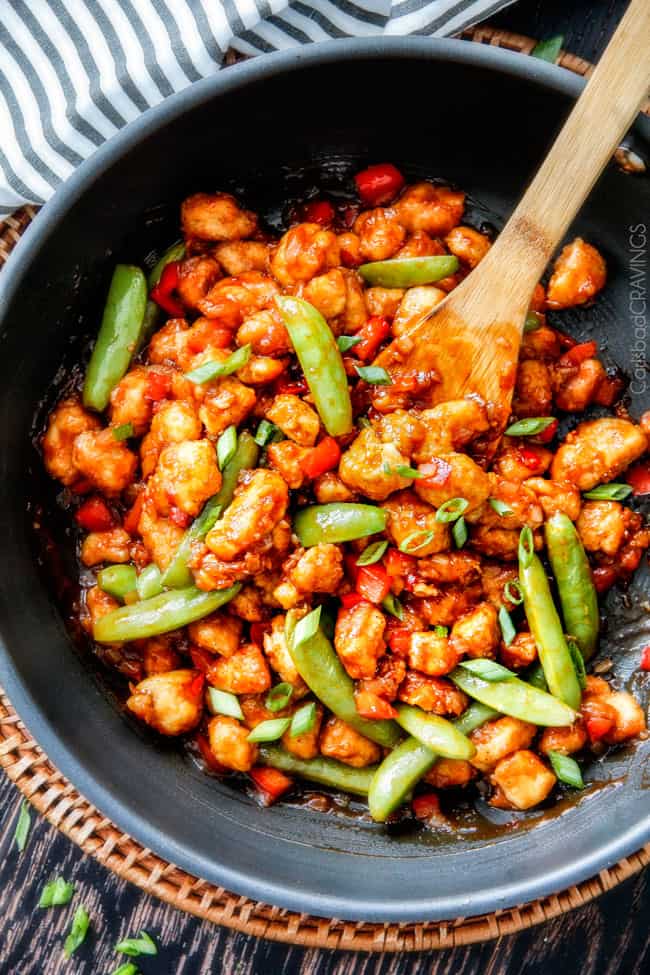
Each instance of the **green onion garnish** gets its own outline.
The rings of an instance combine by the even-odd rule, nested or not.
[[[365,548],[356,561],[356,566],[365,566],[373,564],[379,561],[383,556],[388,546],[388,541],[382,540],[371,544]]]
[[[560,781],[575,788],[580,789],[584,789],[584,783],[579,765],[573,758],[555,751],[548,751],[548,757],[555,773]]]
[[[361,336],[356,336],[340,335],[337,340],[337,344],[340,351],[344,353],[358,344],[363,340]]]
[[[518,547],[518,558],[522,567],[527,568],[531,563],[535,551],[532,531],[529,526],[525,526],[521,529]]]
[[[114,439],[118,441],[123,441],[134,436],[134,428],[133,423],[129,422],[113,428],[112,430]]]
[[[537,312],[530,310],[526,316],[523,332],[528,333],[537,330],[542,324],[543,320],[541,315]]]
[[[514,513],[512,508],[507,505],[506,503],[498,499],[490,498],[489,500],[489,504],[500,517],[503,517]]]
[[[516,580],[509,580],[504,587],[503,594],[506,600],[514,605],[521,605],[523,602],[523,595],[519,581],[515,579]]]
[[[612,482],[607,484],[602,484],[583,494],[584,498],[590,500],[613,500],[620,501],[626,499],[632,492],[632,488],[629,484]]]
[[[452,529],[452,535],[457,548],[462,548],[468,540],[468,532],[466,523],[464,518],[461,515],[454,523]]]
[[[39,901],[38,906],[42,908],[48,908],[54,906],[62,906],[68,904],[72,897],[74,892],[74,885],[65,881],[63,877],[58,877],[44,886]]]
[[[266,709],[274,713],[283,710],[289,703],[293,694],[294,687],[287,682],[283,682],[272,687],[267,695],[265,703]]]
[[[276,425],[265,419],[262,419],[259,424],[254,439],[258,446],[262,447],[266,446],[270,443],[284,439],[284,435],[280,429]]]
[[[90,922],[90,918],[84,907],[80,905],[75,913],[70,931],[67,936],[64,943],[64,951],[66,956],[70,957],[74,952],[83,942],[87,934]]]
[[[212,687],[208,687],[208,706],[210,711],[214,714],[221,714],[242,720],[244,716],[237,696],[235,694]]]
[[[314,636],[317,632],[319,628],[321,611],[321,605],[313,610],[297,622],[293,631],[292,640],[293,647],[296,648]]]
[[[500,682],[516,676],[512,671],[493,660],[485,658],[478,658],[459,662],[459,666],[476,676],[489,682]]]
[[[406,554],[411,554],[429,545],[433,539],[435,534],[434,532],[421,529],[409,533],[401,542],[398,547],[400,551]]]
[[[558,35],[538,42],[531,52],[531,55],[551,63],[555,63],[561,51],[564,40],[563,35]]]
[[[360,378],[369,384],[374,385],[392,385],[392,380],[388,372],[383,367],[367,366],[359,366],[355,365],[355,369]]]
[[[248,735],[248,741],[253,742],[267,742],[277,740],[287,731],[291,723],[291,718],[277,718],[263,721],[254,728]]]
[[[504,644],[509,647],[516,635],[516,631],[509,614],[505,607],[501,606],[498,613],[498,618],[502,633]]]
[[[389,593],[382,602],[381,605],[384,610],[398,619],[403,620],[403,607],[399,600],[391,593]]]
[[[115,969],[112,975],[139,975],[136,965],[130,962],[126,962]]]
[[[251,357],[251,345],[247,344],[236,350],[223,361],[210,361],[185,374],[185,377],[195,384],[204,384],[214,379],[230,375],[245,366]]]
[[[235,425],[229,425],[226,429],[220,436],[217,442],[217,456],[219,468],[222,472],[227,463],[231,460],[235,453],[237,448],[237,429]]]
[[[447,626],[439,625],[434,625],[433,630],[435,636],[443,638],[448,636],[449,630]]]
[[[24,798],[21,803],[14,834],[14,842],[20,853],[22,853],[26,845],[31,825],[31,818],[29,810],[29,804]]]
[[[444,502],[438,509],[436,513],[436,521],[443,523],[449,523],[454,521],[460,517],[469,506],[469,502],[465,499],[461,497],[457,497]]]
[[[388,464],[384,462],[383,469],[388,476],[393,474],[410,479],[420,479],[423,475],[418,470],[406,465],[398,465],[393,468]]]
[[[157,947],[154,941],[146,931],[141,930],[139,934],[138,938],[128,938],[121,941],[115,946],[115,951],[132,957],[136,957],[142,955],[156,955],[158,951]]]
[[[506,428],[505,434],[509,436],[529,436],[538,434],[546,429],[555,421],[555,417],[530,417],[517,421]]]
[[[295,712],[291,721],[290,730],[290,737],[295,738],[307,733],[311,731],[315,724],[317,711],[315,702],[310,702]]]

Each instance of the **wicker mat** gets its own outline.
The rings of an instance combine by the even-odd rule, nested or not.
[[[0,765],[36,809],[51,823],[117,875],[178,908],[199,917],[251,935],[309,947],[389,952],[441,949],[470,944],[512,934],[555,917],[584,904],[621,883],[650,863],[650,844],[594,878],[557,894],[523,906],[491,914],[442,922],[380,924],[326,919],[292,912],[241,897],[192,876],[149,851],[119,829],[84,798],[49,761],[14,710],[8,698],[0,690]],[[536,42],[530,38],[479,26],[462,34],[465,39],[530,54]],[[0,225],[0,268],[37,210],[28,205]],[[558,64],[585,77],[594,67],[572,54],[561,52]]]

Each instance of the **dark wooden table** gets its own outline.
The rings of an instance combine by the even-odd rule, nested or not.
[[[11,842],[21,798],[5,776],[0,776],[0,808],[3,814],[0,841],[0,975],[45,975],[73,972],[83,975],[109,975],[120,963],[112,948],[121,937],[145,927],[162,946],[157,957],[137,960],[143,975],[193,975],[207,972],[225,975],[428,975],[519,974],[536,975],[577,971],[584,975],[628,975],[650,971],[650,941],[647,932],[650,909],[650,872],[646,871],[586,907],[530,931],[479,946],[428,954],[369,956],[342,952],[308,951],[253,939],[201,922],[151,898],[111,874],[35,815],[27,850],[20,858]],[[540,38],[564,33],[566,48],[590,60],[597,60],[626,6],[628,0],[521,0],[490,21],[502,28]],[[39,910],[37,904],[42,885],[53,875],[61,875],[76,884],[76,902],[83,902],[92,916],[92,934],[68,963],[61,954],[62,940],[72,912],[57,909]]]

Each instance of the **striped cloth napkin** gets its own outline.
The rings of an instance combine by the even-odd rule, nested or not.
[[[229,46],[250,55],[284,49],[290,46],[342,37],[415,34],[437,36],[454,34],[507,6],[512,0],[271,0],[29,0],[0,0],[0,219],[26,203],[43,204],[77,166],[118,129],[172,93],[219,70]]]

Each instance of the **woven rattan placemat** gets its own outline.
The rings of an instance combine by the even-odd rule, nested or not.
[[[439,922],[382,924],[325,919],[281,909],[236,895],[193,876],[151,852],[122,831],[92,806],[50,762],[46,755],[32,737],[4,693],[0,692],[0,766],[40,813],[79,846],[119,876],[180,909],[247,934],[308,947],[370,951],[408,951],[440,949],[479,942],[515,933],[581,906],[622,882],[650,863],[650,845],[589,880],[560,893],[529,904],[491,914]],[[464,39],[530,54],[536,42],[529,38],[483,26],[464,32]],[[28,205],[0,225],[0,268],[37,211]],[[558,59],[559,65],[586,77],[593,68],[592,64],[563,51]]]

